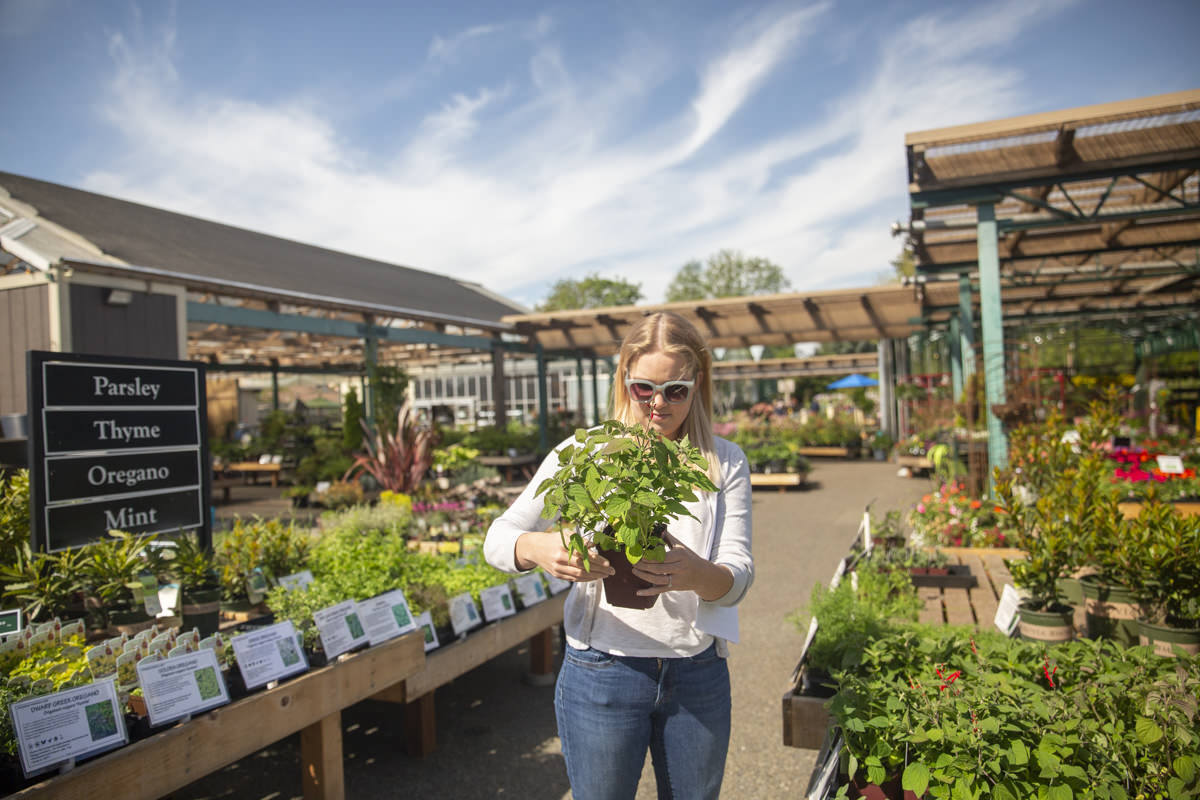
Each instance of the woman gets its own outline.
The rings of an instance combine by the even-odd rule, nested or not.
[[[651,754],[660,798],[716,798],[720,793],[730,729],[730,695],[727,641],[737,639],[736,608],[753,580],[749,470],[740,448],[713,435],[711,356],[700,333],[685,319],[673,313],[654,313],[637,322],[622,342],[612,395],[612,416],[625,424],[637,423],[673,440],[686,435],[709,461],[709,475],[719,490],[686,505],[697,519],[683,517],[670,525],[666,534],[670,547],[663,562],[640,561],[633,571],[652,585],[638,594],[662,596],[648,611],[609,606],[598,581],[614,572],[605,558],[591,551],[588,570],[579,554],[569,556],[558,533],[541,517],[542,503],[535,488],[556,469],[556,453],[550,454],[517,500],[489,529],[485,544],[486,559],[499,569],[515,573],[539,567],[574,584],[563,611],[567,645],[557,683],[555,709],[570,782],[575,800],[634,798],[648,748]]]

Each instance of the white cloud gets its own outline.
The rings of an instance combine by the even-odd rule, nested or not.
[[[614,52],[602,73],[574,73],[550,17],[523,24],[479,26],[431,43],[429,56],[444,63],[481,36],[510,37],[503,45],[526,47],[528,73],[497,74],[492,85],[449,88],[437,107],[413,110],[421,122],[388,153],[358,153],[316,97],[271,104],[191,92],[174,70],[172,30],[137,48],[114,34],[111,49],[117,71],[102,106],[104,119],[123,134],[128,153],[86,176],[88,188],[258,230],[471,280],[531,305],[541,299],[554,280],[595,271],[640,282],[647,301],[659,302],[672,275],[684,262],[729,247],[781,263],[797,290],[856,285],[837,281],[878,276],[901,245],[888,234],[889,222],[907,215],[903,144],[904,132],[1020,112],[1022,73],[983,58],[981,47],[995,51],[1056,8],[1014,3],[950,18],[926,16],[883,38],[880,52],[859,51],[855,62],[869,67],[856,86],[794,130],[724,136],[731,122],[754,112],[755,94],[806,53],[814,37],[830,35],[835,21],[825,5],[767,10],[728,34],[725,48],[709,58],[694,54],[693,92],[680,98],[663,89],[684,57],[647,36],[631,35],[632,46]]]

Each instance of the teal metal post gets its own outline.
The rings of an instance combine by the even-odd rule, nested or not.
[[[598,358],[593,354],[591,358],[592,396],[593,404],[592,426],[599,425],[601,417],[599,402],[598,377]]]
[[[539,412],[539,450],[544,453],[549,450],[547,423],[548,411],[546,358],[543,346],[539,342],[536,346],[537,377]]]
[[[375,427],[375,421],[377,409],[377,338],[369,333],[364,338],[364,362],[367,379],[367,387],[364,399],[364,416],[373,431]]]
[[[964,386],[969,383],[969,379],[975,373],[976,361],[975,348],[974,314],[972,298],[972,288],[969,276],[964,273],[959,276],[959,322],[960,350],[962,361]]]
[[[957,314],[949,316],[949,329],[947,342],[949,353],[951,377],[952,381],[953,402],[957,403],[962,399],[964,390],[963,371],[959,318]]]
[[[277,359],[271,359],[272,406],[274,411],[278,411],[280,406],[279,401],[279,365]]]
[[[578,424],[582,425],[586,425],[586,419],[584,396],[584,375],[582,354],[576,353],[577,382],[578,414]]]
[[[980,283],[980,314],[982,331],[986,398],[986,415],[988,435],[989,486],[993,485],[995,469],[1007,465],[1007,439],[1000,421],[992,411],[993,405],[1006,403],[1005,366],[998,247],[998,232],[993,204],[983,203],[977,206],[977,240]]]

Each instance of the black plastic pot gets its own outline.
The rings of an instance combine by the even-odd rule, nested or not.
[[[221,605],[221,588],[205,590],[182,590],[180,602],[181,624],[184,631],[196,627],[202,639],[217,632],[219,628]]]
[[[632,570],[632,566],[622,548],[618,550],[601,550],[600,553],[607,559],[614,570],[616,574],[603,578],[603,584],[605,597],[610,605],[619,607],[643,610],[651,608],[657,601],[659,595],[641,596],[636,593],[640,590],[651,587],[652,584],[636,576]]]

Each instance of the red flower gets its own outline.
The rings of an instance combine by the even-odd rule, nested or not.
[[[1055,683],[1053,679],[1054,674],[1057,672],[1057,665],[1055,665],[1054,669],[1050,671],[1048,660],[1048,658],[1046,658],[1043,669],[1045,677],[1048,682],[1050,688],[1055,688]]]

